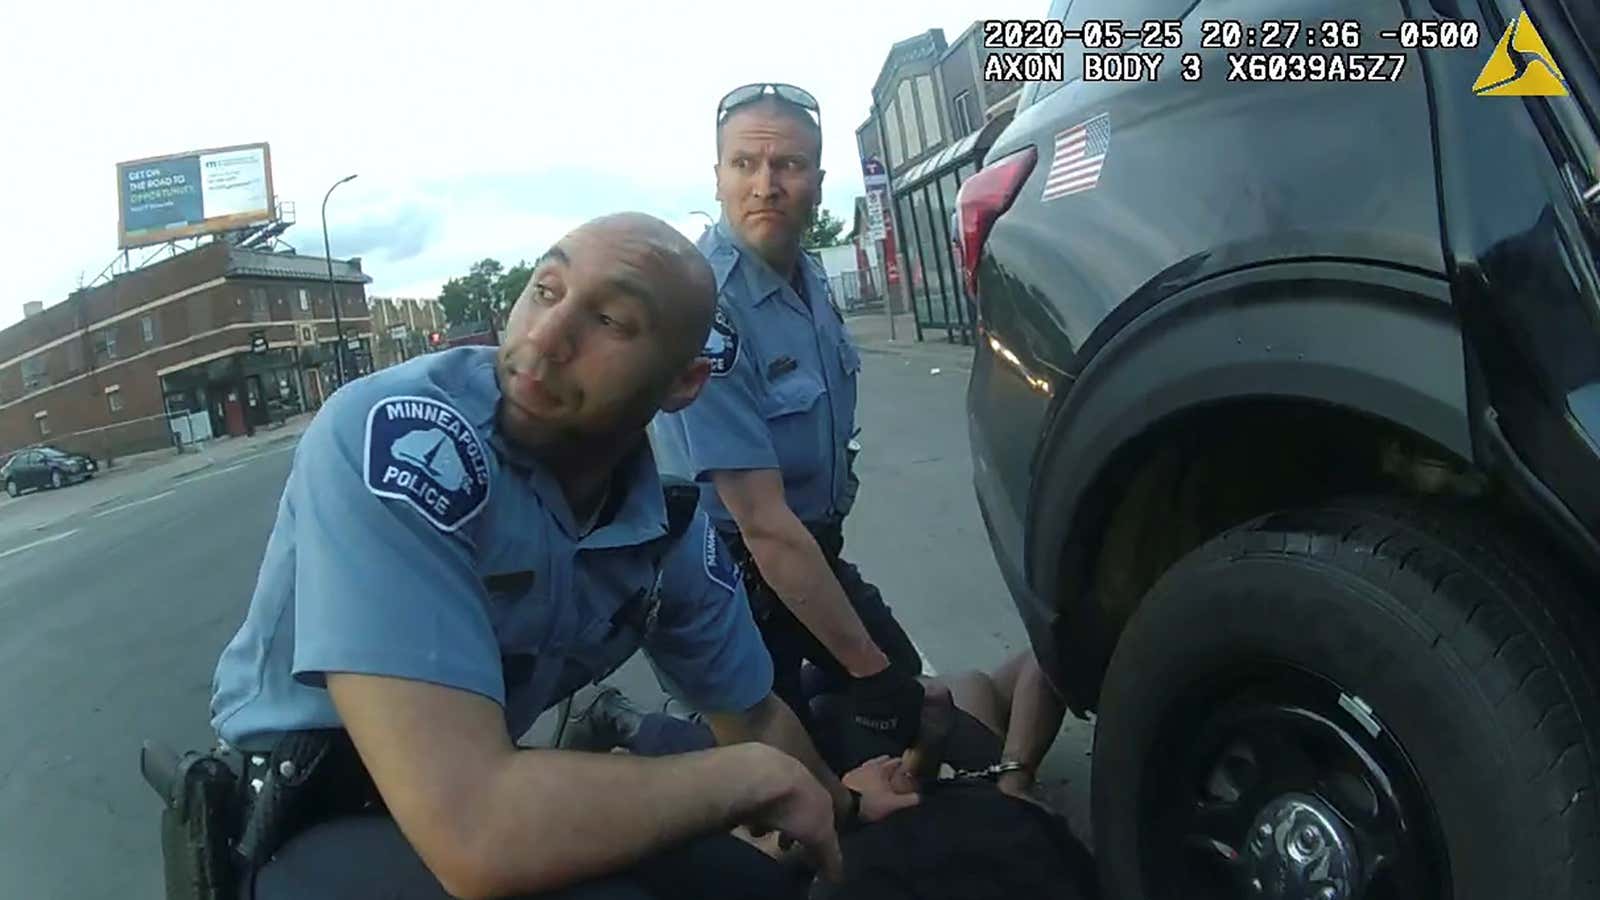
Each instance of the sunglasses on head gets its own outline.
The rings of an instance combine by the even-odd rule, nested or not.
[[[808,92],[793,85],[777,83],[753,83],[736,88],[724,96],[717,106],[717,120],[719,124],[736,108],[756,101],[770,95],[812,113],[820,126],[820,107],[817,100]]]

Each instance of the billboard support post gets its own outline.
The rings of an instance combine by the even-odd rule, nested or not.
[[[337,379],[341,387],[345,381],[345,376],[343,359],[345,351],[339,302],[332,264],[331,247],[327,225],[326,214],[327,203],[334,189],[343,184],[356,178],[357,174],[351,174],[335,182],[328,190],[323,200],[321,213],[330,296],[333,307],[336,331],[335,356]]]

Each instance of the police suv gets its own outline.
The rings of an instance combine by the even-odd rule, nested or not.
[[[1153,0],[1054,0],[1049,18],[1064,23],[1065,81],[1027,84],[1015,117],[960,193],[963,253],[980,333],[968,404],[976,489],[994,551],[1047,673],[1076,711],[1097,713],[1092,787],[1095,846],[1108,898],[1295,898],[1299,900],[1576,900],[1600,896],[1600,107],[1600,8],[1585,0]],[[1124,51],[1162,54],[1155,79],[1107,80],[1104,56]]]

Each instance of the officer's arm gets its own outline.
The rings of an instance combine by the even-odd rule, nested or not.
[[[791,757],[754,743],[665,758],[517,749],[508,735],[501,707],[483,696],[417,681],[331,672],[327,681],[335,705],[396,823],[433,873],[453,896],[472,898],[541,892],[621,869],[653,853],[694,836],[752,822],[789,831],[804,843],[821,847],[832,867],[837,865],[837,847],[818,783]]]
[[[809,735],[792,710],[778,696],[769,693],[766,698],[750,709],[740,712],[706,712],[705,719],[721,746],[732,746],[749,741],[755,741],[780,749],[804,765],[826,788],[833,798],[836,816],[841,823],[846,822],[851,811],[851,797],[843,784],[822,759]],[[870,820],[880,818],[889,811],[870,807],[863,812]],[[889,801],[901,801],[896,807],[913,805],[916,797],[888,796]],[[885,798],[875,796],[875,802]]]
[[[873,640],[849,601],[814,537],[788,506],[780,472],[776,469],[715,470],[711,477],[720,498],[734,518],[742,538],[767,583],[802,624],[844,665],[851,675],[862,679],[887,669],[890,660]]]
[[[769,749],[732,748],[665,761],[515,751],[503,714],[504,676],[472,545],[494,486],[483,445],[447,397],[406,394],[373,398],[368,387],[356,383],[333,395],[301,440],[284,501],[294,521],[293,677],[324,688],[399,826],[433,873],[453,893],[467,897],[540,892],[588,875],[614,870],[670,843],[743,820],[809,814],[786,824],[804,844],[826,847],[833,840],[827,795],[798,763]]]
[[[702,712],[723,747],[754,740],[779,749],[805,765],[833,796],[836,817],[849,811],[850,796],[823,760],[793,711],[772,693],[773,674],[771,658],[752,617],[744,586],[728,552],[704,513],[700,513],[664,559],[660,587],[660,603],[643,645],[666,691]],[[894,793],[886,784],[857,786],[864,793],[863,814],[872,820],[917,801]]]

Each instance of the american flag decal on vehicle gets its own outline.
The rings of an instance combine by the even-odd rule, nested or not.
[[[1052,160],[1041,196],[1042,202],[1092,189],[1096,186],[1108,150],[1110,133],[1109,116],[1104,113],[1058,134],[1055,140]]]

